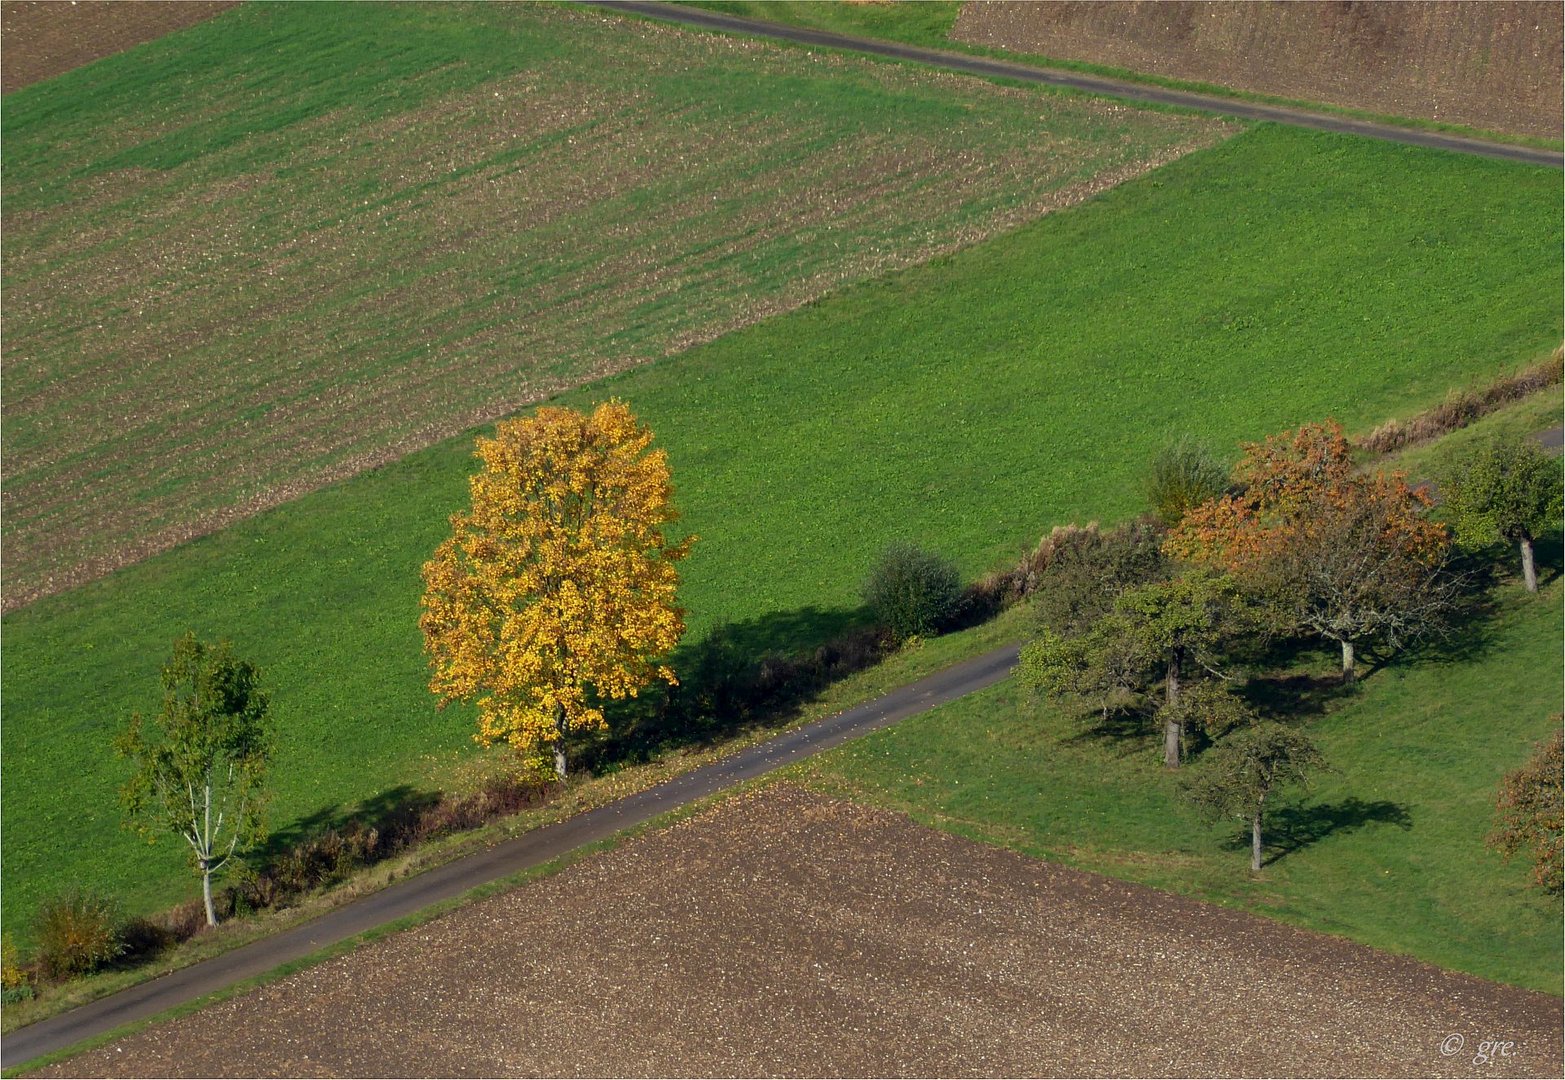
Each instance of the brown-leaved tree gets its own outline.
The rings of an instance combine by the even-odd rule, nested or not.
[[[432,669],[430,686],[441,702],[475,701],[478,709],[478,743],[505,741],[537,766],[552,754],[555,775],[565,779],[567,734],[606,728],[602,701],[633,696],[655,679],[676,683],[674,671],[656,661],[675,647],[684,631],[683,611],[676,602],[677,562],[686,556],[695,537],[669,543],[663,529],[676,519],[667,455],[651,448],[652,435],[620,401],[608,401],[588,415],[566,408],[543,407],[532,416],[499,422],[495,438],[479,438],[477,452],[483,467],[470,481],[471,509],[451,516],[452,533],[422,570],[425,584],[420,623]]]
[[[1240,490],[1188,511],[1164,544],[1170,555],[1224,568],[1253,594],[1263,597],[1279,628],[1304,630],[1340,645],[1344,682],[1354,680],[1356,646],[1370,640],[1395,649],[1439,628],[1456,600],[1456,583],[1447,570],[1450,542],[1444,526],[1428,518],[1431,500],[1424,491],[1410,488],[1402,475],[1361,474],[1353,467],[1349,445],[1338,425],[1328,420],[1248,446],[1233,476]]]

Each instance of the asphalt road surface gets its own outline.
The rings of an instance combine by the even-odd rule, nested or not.
[[[761,21],[645,0],[589,0],[592,6],[677,23],[701,29],[738,33],[818,47],[840,49],[930,65],[961,73],[1063,87],[1121,99],[1186,107],[1245,119],[1265,121],[1358,135],[1427,147],[1561,168],[1565,163],[1565,154],[1436,132],[1412,129],[1273,105],[1267,105],[974,56]]]

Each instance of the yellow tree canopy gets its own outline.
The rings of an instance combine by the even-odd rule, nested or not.
[[[451,515],[452,534],[422,568],[425,585],[420,623],[431,665],[431,690],[445,703],[475,700],[479,711],[477,741],[486,746],[503,739],[527,757],[540,758],[552,747],[563,776],[561,745],[567,731],[602,730],[606,721],[595,701],[633,696],[655,678],[675,683],[673,670],[654,661],[675,647],[684,631],[683,610],[676,604],[677,562],[687,555],[695,536],[669,545],[663,527],[677,519],[666,453],[650,448],[653,436],[621,401],[608,401],[588,415],[566,408],[543,407],[530,417],[501,421],[494,438],[479,438],[476,451],[483,469],[470,480],[471,510]]]

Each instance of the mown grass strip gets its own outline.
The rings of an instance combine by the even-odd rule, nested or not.
[[[1140,510],[1140,471],[1168,434],[1184,430],[1222,446],[1332,414],[1356,431],[1437,402],[1448,390],[1536,358],[1557,346],[1561,318],[1559,178],[1550,171],[1311,132],[1263,127],[984,245],[840,294],[671,359],[564,397],[574,405],[616,394],[629,400],[670,453],[686,527],[704,537],[684,570],[692,640],[731,620],[749,652],[814,646],[857,617],[857,588],[873,557],[888,540],[910,538],[949,553],[972,576],[1013,555],[1053,524],[1094,518],[1109,523]],[[39,898],[76,879],[120,893],[134,910],[158,909],[189,893],[191,877],[173,843],[148,849],[120,830],[113,796],[123,771],[107,752],[109,737],[132,710],[155,708],[157,671],[179,632],[229,638],[266,673],[282,732],[273,823],[282,829],[399,787],[438,787],[474,758],[469,714],[433,711],[417,632],[419,570],[464,497],[471,439],[447,442],[4,619],[5,928],[23,932]]]

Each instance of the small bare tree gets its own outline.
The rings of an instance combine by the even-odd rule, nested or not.
[[[190,846],[202,882],[206,919],[209,926],[217,925],[211,880],[243,846],[261,835],[264,778],[273,752],[273,733],[267,721],[268,698],[259,688],[256,667],[234,657],[229,643],[203,645],[189,632],[176,642],[172,658],[162,671],[163,703],[157,718],[149,726],[138,713],[115,742],[116,752],[134,762],[135,772],[120,793],[129,826],[152,841],[168,831],[182,836]]]

